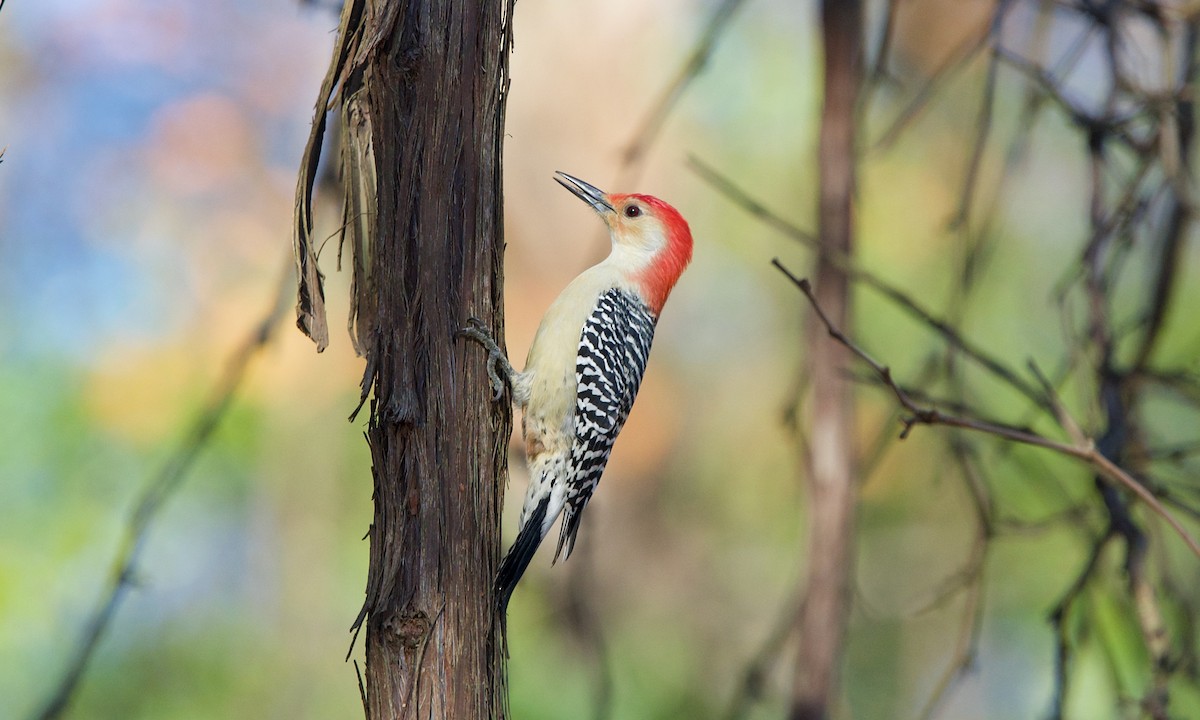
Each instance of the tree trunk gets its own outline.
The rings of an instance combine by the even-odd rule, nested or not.
[[[342,168],[346,197],[344,230],[353,255],[352,337],[367,360],[362,393],[372,391],[367,436],[373,462],[375,506],[365,604],[354,628],[366,625],[365,705],[368,718],[485,718],[502,716],[505,692],[502,629],[493,609],[492,584],[499,555],[499,530],[511,418],[509,407],[492,403],[482,350],[456,336],[471,315],[485,320],[499,340],[503,338],[502,293],[501,155],[512,0],[348,0],[300,181],[297,252],[301,270],[300,325],[317,340],[324,323],[320,279],[315,269],[308,198],[324,123],[325,100],[336,86],[343,127]]]
[[[829,341],[819,323],[812,322],[809,347],[811,376],[809,491],[809,566],[805,598],[799,617],[799,652],[791,712],[792,720],[816,720],[828,717],[837,695],[839,669],[851,597],[856,499],[853,394],[842,373],[850,356],[841,344]],[[859,0],[822,0],[822,16],[825,68],[825,91],[819,142],[820,186],[819,224],[822,249],[816,269],[815,296],[833,324],[848,333],[851,326],[849,279],[832,259],[849,256],[853,247],[853,205],[855,186],[855,108],[861,77],[862,8]]]

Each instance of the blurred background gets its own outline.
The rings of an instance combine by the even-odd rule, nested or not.
[[[781,717],[787,696],[790,643],[781,632],[805,568],[802,434],[788,420],[797,401],[806,311],[802,296],[769,263],[775,256],[800,273],[811,259],[800,243],[746,213],[696,171],[695,159],[729,177],[753,198],[800,228],[814,229],[820,45],[815,3],[753,0],[731,16],[705,68],[689,86],[639,167],[623,166],[623,152],[717,9],[715,0],[585,3],[519,0],[505,145],[507,346],[523,358],[543,310],[571,278],[608,251],[597,219],[551,179],[561,169],[609,190],[653,192],[675,204],[691,222],[696,256],[661,319],[650,369],[570,562],[551,569],[549,551],[534,561],[510,608],[510,707],[518,719]],[[0,18],[0,305],[0,718],[31,718],[63,674],[106,585],[139,494],[174,456],[236,350],[277,302],[281,275],[291,271],[291,223],[297,166],[335,34],[338,8],[289,0],[10,0]],[[365,585],[371,484],[363,420],[347,424],[363,369],[337,319],[346,315],[347,277],[335,271],[336,239],[323,254],[333,338],[323,355],[294,328],[290,311],[257,355],[220,425],[148,533],[133,579],[66,715],[78,718],[358,718],[361,709],[354,666],[344,661]],[[1054,691],[1055,631],[1046,617],[1085,563],[1102,516],[1079,507],[1096,492],[1086,469],[1041,451],[986,444],[976,449],[1001,526],[982,548],[971,488],[946,453],[946,430],[919,428],[902,443],[891,397],[864,386],[859,410],[864,463],[856,588],[844,681],[844,710],[857,718],[1030,718],[1046,713]],[[1030,357],[1051,370],[1070,354],[1078,311],[1061,299],[1088,232],[1087,148],[1064,113],[1043,112],[1017,163],[1007,142],[1022,130],[1025,77],[1007,70],[996,87],[994,137],[980,156],[979,210],[954,224],[977,137],[988,64],[982,54],[953,66],[991,22],[995,4],[981,0],[911,0],[895,15],[888,79],[871,85],[858,205],[860,263],[963,327],[975,343],[1021,370]],[[1083,601],[1092,620],[1072,668],[1071,718],[1132,717],[1150,669],[1119,587],[1119,553],[1100,561],[1113,569]],[[859,290],[855,336],[899,377],[918,384],[941,340],[877,293]],[[1004,27],[1018,51],[1035,37],[1074,54],[1069,94],[1085,109],[1103,101],[1104,57],[1076,24],[1035,11],[1043,2],[1017,2]],[[1198,640],[1185,612],[1200,586],[1197,564],[1176,539],[1154,528],[1156,573],[1182,599],[1166,608],[1174,642],[1190,648]],[[1155,359],[1164,367],[1200,368],[1194,313],[1171,315]],[[1028,401],[977,372],[963,380],[992,417],[1032,423]],[[1165,394],[1145,407],[1166,441],[1196,440],[1196,409]],[[1200,255],[1192,242],[1180,253],[1177,308],[1200,308]],[[1200,717],[1200,696],[1184,671],[1171,690],[1178,717]],[[511,536],[526,476],[515,446],[504,544]],[[335,234],[340,200],[328,192],[317,211],[318,236]],[[1161,36],[1131,35],[1152,76]],[[899,122],[931,77],[941,79],[910,120]],[[1126,286],[1147,282],[1134,246]],[[1089,431],[1096,409],[1067,395]],[[1115,294],[1114,313],[1132,324],[1137,313]],[[1193,455],[1182,455],[1171,472],[1194,476]],[[974,274],[961,270],[987,237]],[[946,670],[970,669],[942,689]],[[884,22],[876,2],[868,27]]]

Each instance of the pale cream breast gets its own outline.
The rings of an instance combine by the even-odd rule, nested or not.
[[[643,266],[647,259],[641,249],[614,244],[613,252],[605,260],[580,274],[561,293],[546,312],[536,333],[515,393],[517,402],[524,410],[523,431],[527,454],[531,461],[544,454],[567,452],[573,439],[575,406],[577,393],[576,365],[579,342],[583,326],[595,308],[601,294],[615,287],[637,290],[628,281],[631,268]]]

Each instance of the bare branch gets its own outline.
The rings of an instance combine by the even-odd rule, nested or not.
[[[1173,187],[1169,217],[1162,241],[1156,277],[1148,302],[1146,330],[1135,354],[1131,373],[1136,374],[1146,367],[1158,341],[1168,313],[1180,266],[1179,258],[1184,244],[1183,240],[1192,222],[1192,210],[1190,198],[1181,196],[1181,192],[1190,193],[1191,177],[1188,164],[1194,137],[1194,99],[1186,90],[1176,99],[1173,127],[1164,128],[1163,132],[1174,130],[1177,134],[1174,144],[1179,156],[1171,159],[1179,169],[1183,188]],[[1185,89],[1193,87],[1200,67],[1200,21],[1194,20],[1188,24],[1186,40],[1186,69],[1182,85]]]
[[[977,131],[973,145],[958,209],[951,223],[951,227],[964,226],[970,214],[982,164],[983,155],[992,129],[993,110],[996,91],[996,81],[999,62],[997,54],[993,52],[988,63],[976,125]],[[997,49],[1000,45],[1000,34],[1004,19],[1011,4],[1010,0],[1001,0],[997,4],[988,33],[991,45]]]
[[[744,211],[771,227],[815,250],[820,250],[818,238],[815,234],[792,223],[760,203],[738,186],[729,178],[695,155],[688,157],[688,166],[704,181]],[[842,269],[848,271],[854,268],[853,260],[833,253],[832,261],[837,262]]]
[[[850,258],[833,250],[824,250],[828,261],[846,273],[852,281],[859,282],[876,291],[908,314],[938,333],[948,343],[1000,380],[1045,410],[1051,410],[1036,387],[1024,380],[1002,362],[963,336],[944,319],[936,316],[907,293],[856,263]],[[744,210],[773,228],[815,250],[819,249],[815,236],[793,224],[755,200],[725,176],[693,155],[689,160],[689,166],[708,184]]]
[[[1200,440],[1150,448],[1145,452],[1145,459],[1152,461],[1179,462],[1190,456],[1200,453]]]
[[[1068,622],[1068,615],[1076,600],[1091,580],[1109,540],[1114,536],[1110,530],[1094,541],[1087,560],[1071,585],[1060,599],[1051,613],[1050,620],[1055,629],[1056,639],[1056,650],[1054,676],[1054,692],[1050,717],[1054,720],[1063,720],[1070,678],[1071,644],[1071,635]]]
[[[989,545],[994,529],[991,514],[991,502],[986,491],[984,480],[979,474],[967,445],[952,436],[950,440],[951,451],[961,470],[972,499],[972,505],[976,514],[976,533],[966,564],[954,579],[954,591],[965,589],[966,593],[953,654],[919,715],[922,720],[930,720],[956,682],[966,673],[973,663],[982,623],[984,603],[984,573]]]
[[[744,0],[723,0],[714,12],[693,50],[675,76],[666,86],[639,125],[637,130],[623,152],[622,161],[624,166],[629,167],[639,162],[656,138],[667,118],[687,87],[701,72],[709,59],[717,42],[727,27],[734,13],[742,4]]]
[[[593,600],[597,596],[591,587],[594,576],[596,543],[582,542],[572,556],[573,560],[577,557],[567,579],[564,601],[564,614],[572,632],[585,647],[593,666],[595,691],[591,704],[593,720],[607,720],[612,717],[614,690],[613,670],[604,630],[605,625]]]
[[[799,596],[787,598],[767,636],[757,651],[746,664],[727,710],[722,717],[726,720],[739,720],[748,716],[752,705],[763,697],[768,673],[777,663],[780,655],[796,627],[796,617],[801,600]]]
[[[1054,411],[1057,421],[1076,445],[1086,445],[1088,441],[1084,432],[1065,407],[1053,385],[1033,360],[1029,360],[1028,367],[1041,385],[1046,396],[1049,400]]]
[[[908,104],[900,112],[883,132],[872,148],[875,152],[882,152],[890,149],[903,133],[926,107],[942,84],[961,71],[988,46],[991,35],[990,26],[983,28],[980,32],[969,35],[949,53],[945,61],[934,71]]]
[[[899,437],[905,438],[915,425],[945,425],[989,434],[1011,441],[1043,448],[1080,460],[1088,464],[1103,477],[1131,491],[1151,510],[1168,524],[1196,556],[1200,558],[1200,544],[1145,486],[1124,470],[1096,450],[1092,440],[1081,446],[1059,442],[1031,432],[1020,431],[967,417],[942,413],[938,409],[919,406],[893,381],[889,368],[879,363],[854,343],[829,321],[817,301],[807,280],[796,277],[776,259],[772,263],[802,290],[831,336],[872,368],[910,415],[902,420],[904,427]]]
[[[60,717],[67,708],[100,641],[107,630],[126,591],[132,584],[136,565],[153,523],[164,505],[179,490],[196,460],[208,444],[233,401],[251,361],[270,340],[286,312],[286,300],[292,287],[290,268],[283,274],[269,309],[243,341],[229,356],[223,374],[214,386],[208,401],[196,415],[182,441],[156,475],[144,486],[125,528],[121,546],[113,560],[107,588],[97,603],[74,655],[55,685],[49,698],[35,716],[39,720],[50,720]]]
[[[867,77],[868,82],[873,85],[878,83],[889,76],[887,66],[891,51],[895,26],[896,15],[900,0],[887,0],[884,20],[881,26],[875,46],[874,61]]]
[[[1079,103],[1066,96],[1061,87],[1060,81],[1053,74],[1015,53],[1003,48],[997,48],[995,52],[997,57],[1011,67],[1021,72],[1034,81],[1044,94],[1055,102],[1079,126],[1089,128],[1104,126],[1114,128],[1131,120],[1132,116],[1117,118],[1104,118],[1098,117],[1084,110]]]

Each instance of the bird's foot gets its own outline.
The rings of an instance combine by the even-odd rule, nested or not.
[[[459,331],[459,336],[469,338],[479,343],[488,353],[486,368],[493,391],[493,401],[499,401],[503,396],[505,381],[511,387],[516,373],[502,350],[492,337],[488,328],[480,319],[471,316],[468,320],[468,326]]]

